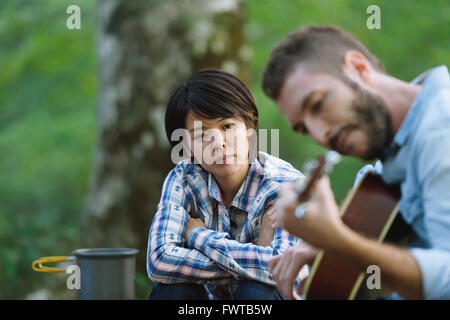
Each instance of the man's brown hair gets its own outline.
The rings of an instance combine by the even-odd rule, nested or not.
[[[345,81],[347,80],[343,73],[342,67],[345,53],[350,50],[355,50],[363,54],[375,70],[384,73],[385,69],[381,62],[362,44],[351,34],[331,25],[313,25],[315,26],[303,27],[296,31],[289,34],[275,46],[272,52],[263,74],[263,90],[270,97],[275,100],[278,98],[282,86],[285,80],[295,68],[297,65],[302,64],[306,71],[314,73],[321,72],[328,73]]]

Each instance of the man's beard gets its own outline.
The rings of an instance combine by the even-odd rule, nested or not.
[[[393,137],[391,119],[384,102],[381,98],[373,94],[356,83],[349,79],[346,80],[355,94],[351,108],[355,114],[354,123],[347,126],[347,129],[354,129],[358,128],[363,131],[367,138],[367,147],[363,159],[369,161],[373,160],[382,156],[385,149],[391,142]]]

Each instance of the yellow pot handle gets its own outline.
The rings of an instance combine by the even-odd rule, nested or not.
[[[67,271],[64,269],[44,266],[41,264],[46,263],[65,262],[71,260],[69,257],[65,256],[51,256],[47,257],[43,257],[39,259],[34,261],[32,264],[32,269],[37,272],[52,273],[64,273]]]

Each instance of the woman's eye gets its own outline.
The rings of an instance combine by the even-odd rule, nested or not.
[[[225,129],[223,130],[231,129],[233,125],[234,124],[225,124],[223,128]]]

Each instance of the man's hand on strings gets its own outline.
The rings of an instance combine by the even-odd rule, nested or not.
[[[277,287],[286,298],[291,300],[295,299],[294,290],[295,290],[294,285],[296,278],[303,266],[307,265],[311,266],[319,250],[303,241],[295,246],[287,249],[283,254],[273,257],[270,263],[270,271],[277,285]],[[306,279],[301,282],[304,283]]]

